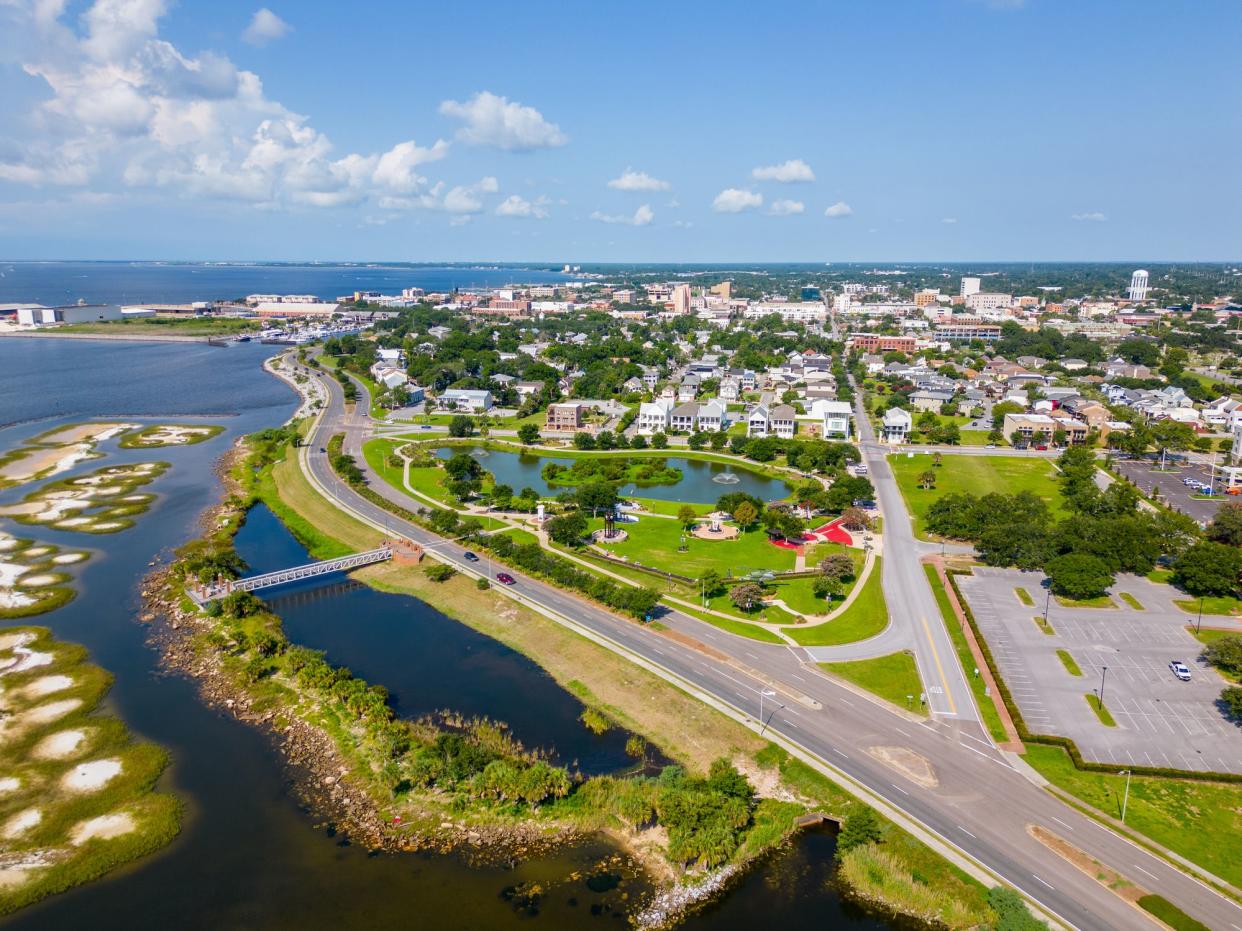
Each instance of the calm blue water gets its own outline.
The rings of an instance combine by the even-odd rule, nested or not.
[[[421,287],[431,292],[470,287],[497,287],[517,283],[558,283],[573,279],[558,272],[516,266],[476,268],[463,266],[445,267],[406,265],[222,265],[202,263],[172,264],[148,262],[0,262],[0,303],[34,302],[53,306],[83,300],[89,303],[188,302],[204,300],[234,299],[253,293],[310,293],[327,300],[359,290],[377,290],[387,294],[399,294],[404,287]]]
[[[672,457],[663,460],[682,471],[683,478],[673,485],[639,485],[626,482],[618,491],[623,496],[686,503],[713,503],[726,493],[743,492],[765,501],[775,501],[790,495],[792,487],[780,479],[769,478],[743,468],[734,469],[723,463]],[[542,468],[551,461],[570,466],[574,459],[562,457],[530,455],[461,445],[437,448],[435,454],[444,460],[464,451],[478,458],[483,467],[492,473],[497,483],[510,485],[516,493],[530,486],[542,496],[552,497],[573,490],[564,486],[552,487],[542,477]],[[632,457],[641,458],[643,451],[634,451]],[[719,479],[732,476],[725,481]]]

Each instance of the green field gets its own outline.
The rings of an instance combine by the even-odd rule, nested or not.
[[[1190,614],[1197,616],[1200,610],[1206,615],[1236,616],[1242,612],[1242,600],[1229,596],[1208,596],[1203,598],[1191,598],[1175,600],[1174,603],[1182,610]]]
[[[1242,832],[1242,785],[1136,776],[1132,779],[1126,817],[1127,826],[1233,884],[1242,886],[1242,857],[1237,856],[1237,840]],[[1056,786],[1113,818],[1120,819],[1126,777],[1077,770],[1063,749],[1028,744],[1023,759]]]
[[[675,609],[681,612],[727,632],[740,636],[766,643],[781,644],[785,641],[772,631],[757,624],[751,624],[740,621],[734,621],[679,605],[673,605]]]
[[[127,335],[156,336],[226,336],[259,329],[261,325],[256,319],[200,317],[187,315],[183,317],[147,317],[114,321],[62,325],[55,328],[55,333],[79,333],[122,336]]]
[[[890,456],[889,461],[914,521],[916,533],[925,535],[924,518],[929,506],[943,496],[955,492],[981,496],[991,493],[1008,494],[1029,491],[1046,501],[1055,517],[1063,516],[1055,470],[1050,462],[1042,459],[1014,457],[943,455],[941,467],[935,468],[931,454],[916,453],[911,456],[901,455]],[[937,480],[935,487],[925,490],[918,486],[919,475],[928,470],[935,471]]]
[[[753,570],[789,570],[794,568],[795,552],[770,544],[765,531],[757,528],[744,533],[735,541],[703,541],[685,533],[679,521],[644,516],[636,523],[622,525],[629,535],[626,541],[605,546],[608,552],[648,566],[695,579],[708,570],[739,576]],[[590,520],[590,530],[603,529],[602,519]],[[684,535],[687,552],[677,551]]]
[[[805,646],[821,646],[851,643],[877,635],[884,630],[888,623],[888,614],[881,583],[881,559],[877,557],[871,572],[853,603],[840,615],[831,621],[813,626],[791,628],[786,632],[798,643]]]
[[[863,688],[894,704],[922,713],[919,700],[924,690],[914,659],[908,652],[900,652],[871,659],[837,663],[820,663],[820,667],[830,674],[838,676]]]

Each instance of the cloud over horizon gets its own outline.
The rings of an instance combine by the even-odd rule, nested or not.
[[[291,29],[290,25],[269,9],[264,7],[255,12],[250,23],[243,32],[241,37],[244,42],[259,47],[265,46],[271,42],[284,37]]]
[[[763,203],[763,198],[761,194],[749,190],[734,188],[728,188],[721,191],[713,200],[712,209],[717,212],[724,213],[736,213],[759,208]]]
[[[778,164],[753,168],[751,174],[755,180],[762,180],[775,181],[781,183],[806,183],[815,181],[814,172],[808,164],[801,159],[792,159]]]
[[[627,167],[619,177],[608,181],[607,186],[614,189],[626,191],[665,191],[670,190],[672,186],[669,182],[657,179],[647,173]]]
[[[466,144],[489,146],[512,151],[530,151],[541,148],[564,146],[569,139],[557,125],[546,120],[538,110],[484,90],[478,92],[468,101],[445,100],[440,104],[439,112],[443,115],[462,121],[464,125],[456,134]]]

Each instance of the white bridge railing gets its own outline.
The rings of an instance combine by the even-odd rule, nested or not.
[[[321,561],[244,578],[195,587],[191,594],[201,604],[224,597],[235,591],[253,591],[333,573],[346,571],[379,562],[390,560],[393,556],[393,547],[388,543],[379,548],[334,559]]]

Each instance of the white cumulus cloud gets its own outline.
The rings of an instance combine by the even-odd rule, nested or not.
[[[1095,212],[1074,213],[1071,217],[1074,221],[1087,222],[1105,222],[1108,218],[1103,212],[1093,211]]]
[[[548,212],[544,206],[545,201],[541,198],[531,201],[517,195],[511,195],[497,206],[495,214],[502,217],[544,219],[548,217]]]
[[[832,218],[839,218],[851,216],[854,212],[849,205],[843,201],[839,201],[826,208],[825,212],[825,216]]]
[[[26,132],[0,146],[0,179],[27,185],[78,186],[102,193],[120,190],[167,190],[181,196],[234,199],[268,209],[341,206],[383,200],[452,211],[467,209],[490,187],[483,183],[458,190],[432,184],[421,172],[447,155],[450,144],[442,140],[423,146],[409,138],[377,153],[337,152],[331,140],[303,116],[267,96],[259,76],[214,53],[185,51],[160,37],[159,24],[169,5],[163,0],[95,0],[80,16],[81,31],[61,0],[0,0],[0,33],[10,39],[16,61],[27,74],[44,82],[49,93],[26,114]]]
[[[800,183],[811,182],[815,180],[815,176],[810,166],[801,159],[791,159],[779,164],[755,167],[750,174],[755,180],[774,181],[782,183]]]
[[[649,205],[645,204],[639,207],[633,215],[619,215],[607,214],[597,211],[591,213],[590,218],[603,223],[629,225],[637,227],[647,226],[652,222],[655,216],[654,212]]]
[[[255,12],[249,24],[242,34],[242,41],[260,48],[269,43],[284,37],[291,29],[288,23],[265,6]]]
[[[441,114],[460,120],[464,125],[458,132],[458,138],[471,145],[487,145],[507,150],[526,151],[540,148],[561,146],[568,142],[568,138],[557,125],[546,120],[538,110],[486,91],[480,91],[467,101],[444,100],[438,108]]]
[[[608,187],[624,191],[663,191],[670,190],[672,186],[669,182],[655,178],[647,173],[627,167],[620,176],[607,182]]]
[[[952,225],[958,223],[957,218],[953,217],[945,217],[940,221],[944,224],[948,225]]]
[[[787,199],[783,199],[772,202],[769,207],[768,212],[770,215],[779,216],[802,214],[805,209],[804,203],[795,200]]]
[[[760,207],[763,203],[763,198],[761,194],[747,190],[734,188],[729,188],[721,191],[715,198],[713,202],[713,211],[725,213],[736,213]]]

